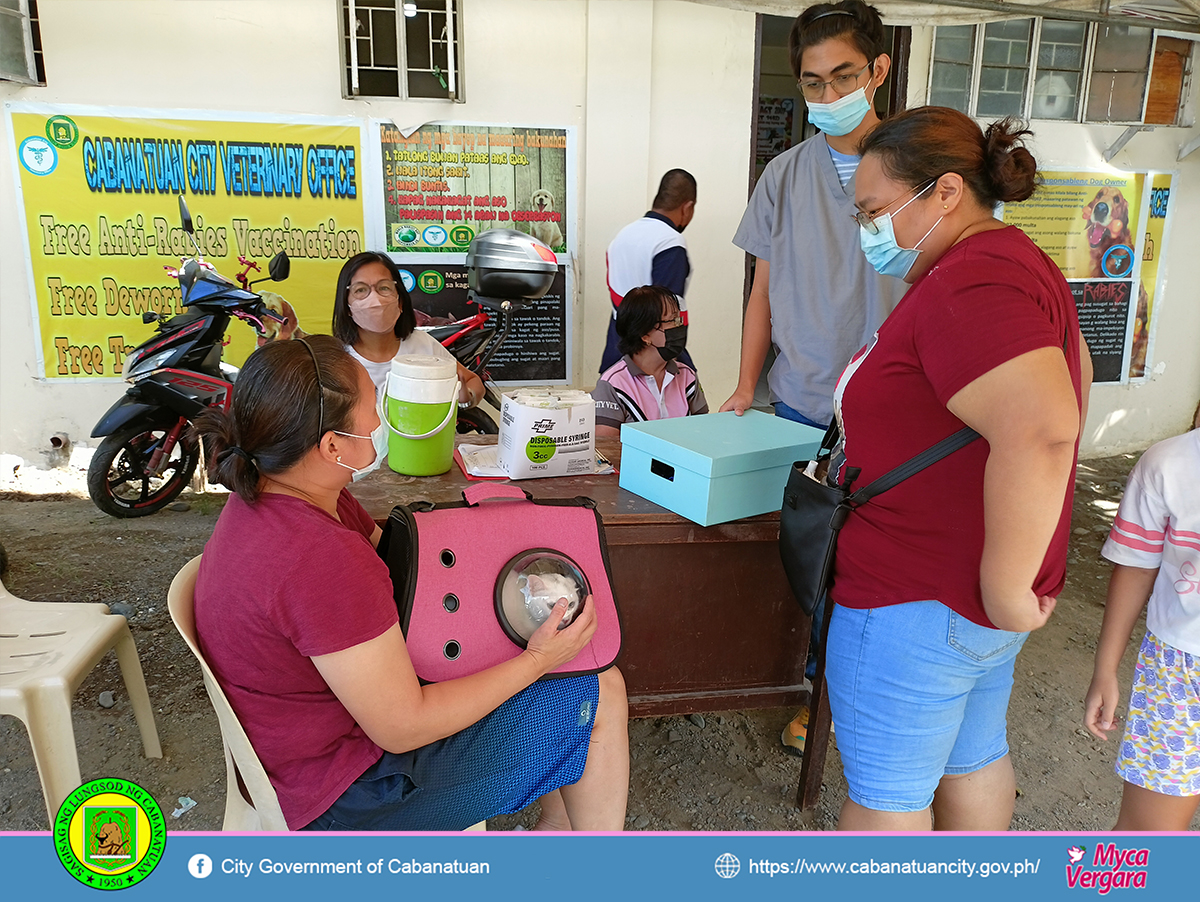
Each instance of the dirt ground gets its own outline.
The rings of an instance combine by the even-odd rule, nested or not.
[[[86,498],[80,470],[29,471],[27,466],[14,477],[0,472],[0,538],[11,562],[3,582],[15,595],[34,600],[66,600],[124,605],[140,654],[164,752],[162,760],[146,759],[114,656],[102,661],[80,687],[72,709],[82,777],[122,776],[147,788],[169,815],[185,796],[198,803],[177,820],[167,820],[171,829],[220,830],[226,783],[219,730],[196,664],[170,622],[165,603],[166,588],[181,565],[202,550],[225,500],[220,494],[183,495],[186,510],[169,510],[141,520],[114,520],[98,512]],[[1019,658],[1009,717],[1010,745],[1020,793],[1012,826],[1020,830],[1098,830],[1111,828],[1117,812],[1121,786],[1112,769],[1116,743],[1095,741],[1081,726],[1082,698],[1089,683],[1110,566],[1098,556],[1135,454],[1080,462],[1067,583],[1050,624],[1031,636]],[[821,802],[815,811],[799,812],[794,803],[801,762],[782,748],[778,734],[793,712],[779,708],[636,720],[630,723],[632,770],[627,827],[638,830],[832,830],[846,792],[834,736],[827,762]],[[34,763],[23,726],[15,717],[0,718],[0,830],[43,830],[49,826]],[[489,822],[489,830],[533,825],[535,810]],[[1121,677],[1127,691],[1137,645],[1130,643]],[[100,694],[112,691],[116,705],[100,707]]]

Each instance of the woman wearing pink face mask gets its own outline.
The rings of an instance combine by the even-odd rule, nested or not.
[[[456,359],[442,345],[424,332],[416,330],[416,319],[410,296],[404,286],[396,264],[385,253],[363,252],[346,261],[338,277],[332,331],[354,358],[364,366],[376,387],[377,398],[382,391],[393,358],[399,355],[427,355],[452,360]],[[484,390],[480,377],[457,364],[460,383],[459,403],[473,407],[483,398]]]

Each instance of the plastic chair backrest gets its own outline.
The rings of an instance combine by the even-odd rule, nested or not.
[[[201,666],[205,686],[219,720],[227,768],[227,799],[223,829],[229,831],[284,831],[288,829],[275,792],[259,759],[218,682],[200,651],[196,639],[194,611],[194,592],[201,556],[197,556],[183,566],[168,589],[168,607],[173,622]]]

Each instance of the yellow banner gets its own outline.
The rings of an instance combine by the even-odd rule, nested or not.
[[[1143,250],[1139,294],[1136,309],[1128,375],[1131,379],[1145,377],[1150,330],[1155,295],[1158,282],[1159,263],[1164,247],[1164,234],[1169,204],[1172,176],[1167,173],[1156,173],[1151,176],[1150,199]]]
[[[178,195],[188,202],[201,252],[225,277],[234,278],[250,262],[262,267],[251,279],[266,277],[267,259],[283,249],[293,261],[288,282],[264,282],[256,289],[275,291],[291,304],[305,332],[330,332],[336,278],[343,261],[363,248],[361,128],[357,125],[193,120],[105,115],[99,108],[95,114],[12,112],[11,117],[28,236],[42,370],[47,378],[120,377],[124,355],[151,336],[155,326],[142,323],[142,312],[181,314],[179,286],[166,270],[193,252],[179,221]],[[225,360],[240,365],[256,345],[254,330],[233,320],[228,330]]]

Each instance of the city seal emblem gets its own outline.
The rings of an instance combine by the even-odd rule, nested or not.
[[[152,796],[137,784],[121,779],[100,779],[85,783],[70,794],[60,808],[54,822],[53,839],[58,858],[71,875],[85,885],[102,890],[123,889],[138,883],[150,874],[162,858],[166,840],[166,827],[162,810]]]

